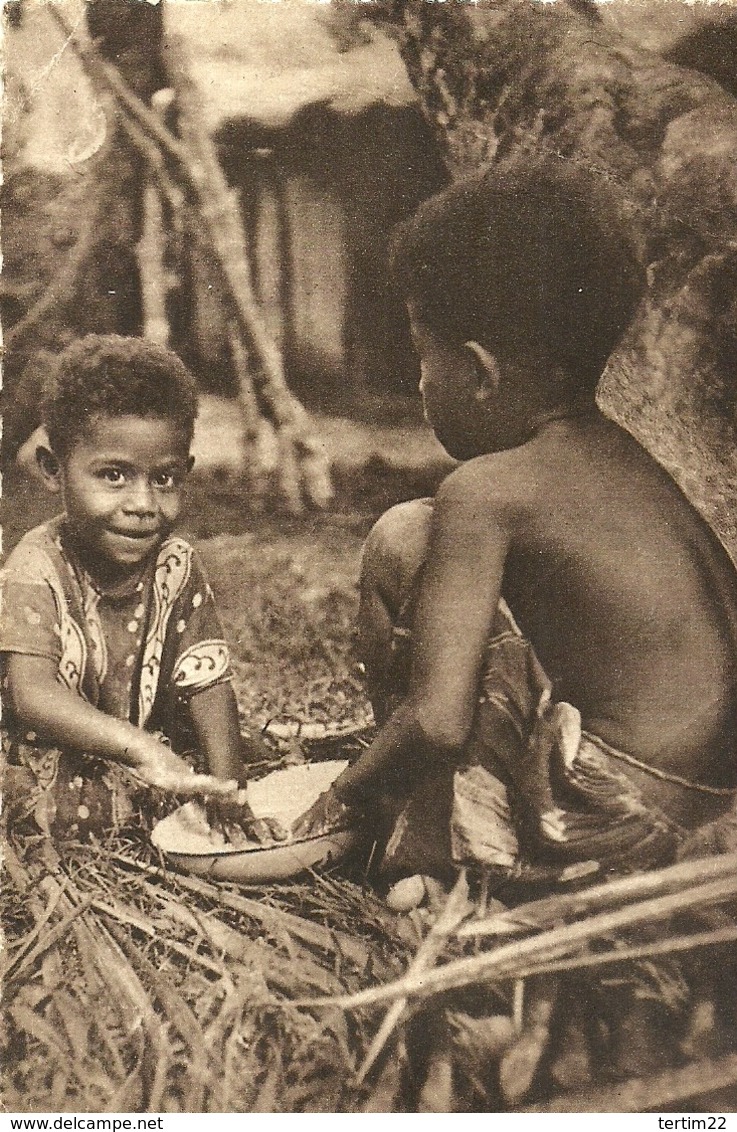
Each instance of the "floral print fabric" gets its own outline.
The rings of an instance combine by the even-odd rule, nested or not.
[[[58,681],[105,713],[171,737],[187,700],[194,694],[231,678],[229,654],[216,611],[212,592],[193,548],[179,537],[169,537],[127,593],[103,593],[76,560],[65,542],[63,515],[29,532],[13,551],[0,575],[0,653],[45,657],[55,662]],[[3,751],[8,764],[28,767],[36,783],[33,810],[41,827],[49,829],[57,812],[61,751],[44,744],[35,733],[21,729],[6,701],[2,722]],[[127,808],[116,782],[126,772],[106,765],[99,771],[108,784],[111,800],[109,816],[114,825]],[[81,791],[79,757],[65,789]],[[83,804],[81,818],[84,825],[84,812],[96,808]],[[87,760],[81,766],[91,769],[94,760]]]

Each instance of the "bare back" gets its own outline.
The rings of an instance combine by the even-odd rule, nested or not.
[[[737,573],[725,550],[667,473],[625,432],[598,414],[551,423],[520,449],[478,459],[495,480],[494,493],[507,491],[518,501],[504,573],[503,591],[553,682],[555,698],[571,701],[581,710],[584,726],[611,744],[664,771],[719,786],[734,785],[737,711]]]

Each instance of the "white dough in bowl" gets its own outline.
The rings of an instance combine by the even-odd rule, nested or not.
[[[275,818],[287,829],[324,793],[349,764],[346,760],[299,765],[274,772],[264,778],[247,784],[246,796],[255,816]],[[189,802],[154,827],[151,838],[154,845],[165,853],[180,854],[211,854],[264,848],[260,843],[249,839],[244,833],[227,841],[219,831],[211,829],[207,822],[203,805],[198,802]]]
[[[247,799],[256,817],[272,817],[277,819],[288,829],[314,803],[321,794],[328,790],[334,781],[349,765],[347,760],[297,765],[274,772],[262,779],[248,784]]]

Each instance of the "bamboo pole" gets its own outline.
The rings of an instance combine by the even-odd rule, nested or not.
[[[52,5],[49,9],[91,77],[114,94],[122,109],[121,118],[131,117],[138,131],[125,127],[129,135],[143,132],[154,148],[158,148],[177,166],[177,171],[194,198],[200,220],[224,284],[224,290],[233,317],[254,364],[254,384],[260,408],[275,427],[280,440],[280,487],[288,509],[297,515],[304,510],[305,501],[316,507],[325,507],[333,496],[327,457],[313,437],[306,412],[287,386],[280,353],[269,335],[253,291],[246,248],[245,235],[236,200],[224,177],[213,142],[199,124],[196,90],[191,79],[185,50],[177,36],[167,36],[168,69],[176,88],[185,140],[176,138],[127,86],[115,68],[101,59],[95,49],[81,42],[59,10]],[[158,177],[162,179],[162,157],[155,159]],[[139,150],[150,155],[151,145]]]
[[[737,924],[712,930],[705,930],[682,936],[668,936],[664,939],[630,947],[625,946],[608,952],[586,952],[578,956],[571,956],[551,961],[543,960],[515,971],[515,979],[521,981],[542,975],[555,974],[598,968],[611,964],[647,960],[662,956],[691,951],[700,948],[728,944],[737,942]]]
[[[165,231],[161,196],[151,178],[144,187],[143,200],[143,228],[141,238],[136,249],[140,277],[143,313],[143,337],[164,346],[168,345],[170,331],[167,315],[167,299],[169,284],[165,262]]]
[[[143,192],[143,221],[141,235],[136,251],[140,274],[143,318],[143,337],[165,346],[169,344],[170,330],[167,307],[169,294],[176,285],[177,279],[167,264],[167,234],[164,207],[166,197],[158,188],[156,175],[147,169],[147,177]],[[153,110],[163,120],[164,104],[158,103]]]
[[[676,895],[687,888],[737,873],[737,852],[713,857],[690,860],[650,872],[619,878],[573,893],[546,897],[464,925],[459,930],[458,935],[461,939],[501,935],[509,935],[543,929],[558,923],[656,896]]]
[[[242,421],[244,429],[244,449],[246,465],[246,477],[248,481],[250,494],[249,505],[254,512],[262,512],[268,489],[268,473],[264,465],[262,454],[263,432],[267,426],[259,411],[257,399],[248,364],[248,357],[236,325],[230,323],[228,333],[232,362],[239,388]]]

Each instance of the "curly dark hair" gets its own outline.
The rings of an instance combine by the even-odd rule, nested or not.
[[[608,182],[571,161],[548,155],[544,158],[525,155],[463,179],[422,204],[416,214],[394,230],[391,258],[392,273],[401,293],[417,305],[420,317],[441,340],[454,344],[474,339],[492,351],[503,346],[509,352],[537,346],[565,370],[578,391],[593,390],[609,357],[630,322],[645,289],[645,273],[638,257],[632,227],[625,219],[624,204]]]
[[[191,442],[197,410],[197,389],[194,379],[177,355],[164,347],[143,339],[113,335],[90,334],[74,342],[59,355],[42,408],[42,417],[53,449],[59,457],[67,455],[94,416],[101,414],[112,416],[130,415],[148,418],[173,420]]]

